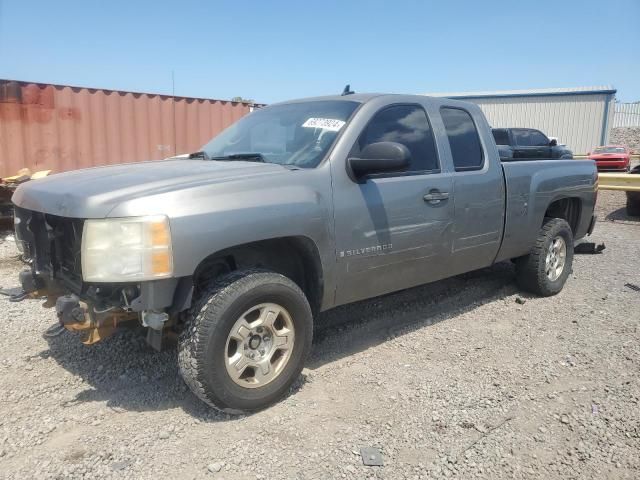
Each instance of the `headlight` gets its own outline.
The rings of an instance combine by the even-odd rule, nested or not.
[[[122,282],[148,280],[170,277],[173,272],[173,266],[170,229],[168,218],[164,216],[101,219],[89,219],[84,222],[81,252],[82,274],[84,280],[88,282]]]

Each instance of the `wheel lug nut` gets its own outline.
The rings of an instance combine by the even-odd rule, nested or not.
[[[262,327],[259,327],[255,330],[259,333],[262,333],[263,329]]]
[[[270,337],[267,335],[266,334],[263,338],[263,341],[267,342],[270,341]]]

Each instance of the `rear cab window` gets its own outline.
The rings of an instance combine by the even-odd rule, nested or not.
[[[442,107],[440,111],[449,143],[454,166],[456,171],[464,171],[481,170],[484,164],[484,157],[483,150],[475,123],[468,111],[454,107]]]

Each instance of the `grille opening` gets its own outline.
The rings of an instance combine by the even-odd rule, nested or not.
[[[81,279],[82,274],[81,267],[81,246],[83,226],[84,220],[50,215],[45,215],[45,219],[47,226],[49,254],[54,271],[59,270],[75,279]]]

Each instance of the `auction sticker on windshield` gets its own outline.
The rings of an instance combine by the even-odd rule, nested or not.
[[[339,131],[346,122],[341,120],[324,118],[310,118],[301,126],[308,128],[321,128],[325,130],[334,131]]]

